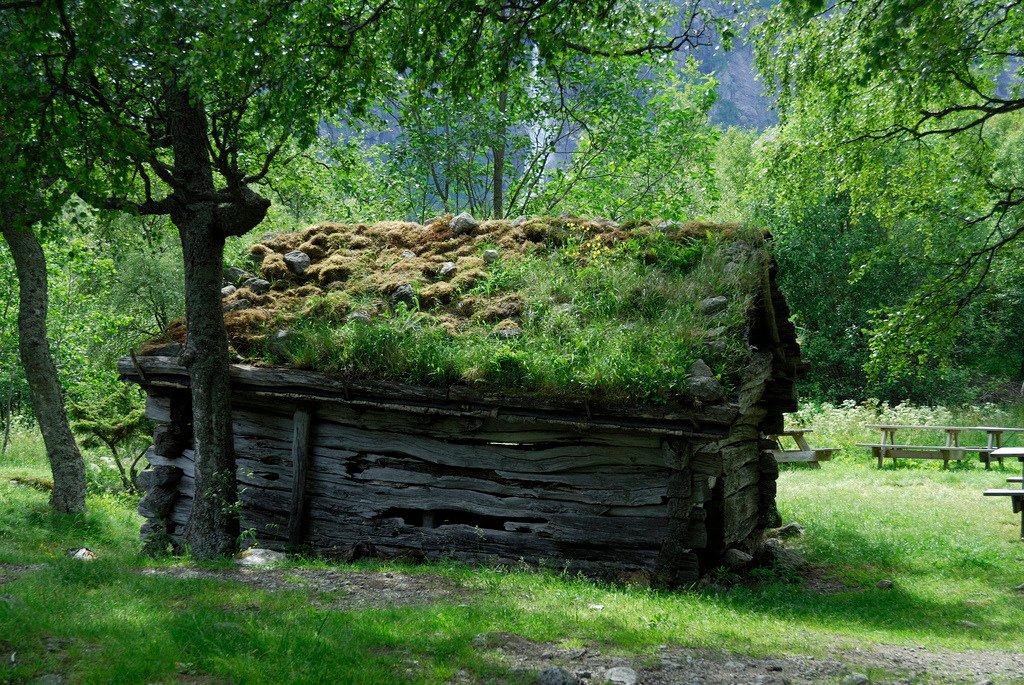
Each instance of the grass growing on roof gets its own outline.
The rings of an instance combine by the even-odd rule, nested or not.
[[[531,220],[516,226],[506,221],[485,221],[470,235],[454,235],[445,217],[427,226],[393,222],[366,226],[318,225],[300,233],[270,236],[252,249],[261,260],[262,275],[273,283],[270,293],[259,295],[243,288],[227,299],[228,304],[244,299],[254,306],[225,316],[235,349],[251,361],[308,368],[328,373],[439,386],[462,382],[513,391],[619,400],[670,401],[685,389],[688,369],[701,357],[729,386],[750,354],[741,334],[764,277],[765,259],[762,235],[733,227],[692,224],[660,230],[644,223],[624,228],[611,223],[570,219]],[[301,278],[288,271],[283,254],[298,248],[310,255],[314,264]],[[699,305],[703,299],[720,295],[729,298],[724,310],[706,314]],[[287,329],[290,333],[285,345],[267,344],[274,332]]]

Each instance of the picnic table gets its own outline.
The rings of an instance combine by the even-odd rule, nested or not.
[[[1016,458],[1022,463],[1022,476],[1007,478],[1007,483],[1020,483],[1021,487],[1000,489],[989,489],[983,492],[985,496],[1010,496],[1013,513],[1021,513],[1021,539],[1024,540],[1024,448],[1000,448],[993,451],[993,456]]]
[[[808,463],[811,468],[820,468],[820,461],[827,461],[838,448],[811,448],[804,435],[814,431],[811,429],[790,429],[769,435],[769,439],[775,441],[776,449],[770,450],[778,463],[799,462]],[[791,438],[796,445],[796,449],[783,449],[780,439],[784,437]]]
[[[867,428],[880,430],[881,436],[879,443],[857,443],[858,446],[870,447],[880,469],[886,457],[892,458],[895,465],[897,458],[936,459],[943,459],[943,467],[948,468],[949,460],[961,461],[967,453],[977,453],[987,469],[991,469],[991,459],[994,455],[1002,465],[1002,456],[995,452],[1002,447],[1003,434],[1007,433],[1024,432],[1023,428],[1013,428],[989,426],[936,426],[880,424],[867,424]],[[900,444],[896,438],[896,432],[910,430],[933,430],[945,432],[945,445],[928,445]],[[961,445],[960,434],[967,431],[985,432],[987,436],[987,444],[983,446]]]

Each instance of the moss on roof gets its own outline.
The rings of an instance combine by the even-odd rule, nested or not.
[[[324,222],[301,232],[269,235],[251,249],[260,276],[271,284],[267,292],[244,286],[224,299],[231,346],[247,362],[314,369],[331,375],[392,380],[428,385],[477,384],[493,389],[615,401],[673,402],[685,392],[689,370],[697,359],[703,359],[728,389],[751,354],[745,337],[750,312],[762,286],[768,259],[762,234],[733,225],[649,223],[620,224],[573,218],[484,221],[457,235],[450,215],[424,225],[403,222],[345,225]],[[288,265],[285,254],[302,251],[312,263],[301,275]],[[167,333],[181,342],[182,326]]]

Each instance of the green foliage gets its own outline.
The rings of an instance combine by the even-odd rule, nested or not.
[[[74,198],[51,222],[39,225],[48,264],[49,308],[48,330],[51,349],[65,392],[71,402],[89,402],[108,393],[118,395],[123,388],[116,378],[116,359],[164,329],[185,310],[181,293],[182,271],[180,249],[164,222],[128,216],[97,217]],[[31,413],[18,354],[17,325],[18,293],[12,265],[8,262],[0,277],[0,289],[7,294],[0,303],[0,359],[4,371],[0,379],[0,406],[6,406],[6,399],[11,397],[14,413]],[[0,266],[9,258],[5,245],[0,245]]]
[[[803,354],[812,366],[800,383],[801,395],[820,401],[862,400],[872,396],[890,400],[966,402],[976,400],[1018,373],[1024,352],[1012,339],[1020,328],[1011,305],[1019,299],[1012,249],[1005,250],[1004,259],[993,265],[984,285],[956,315],[947,309],[935,312],[932,335],[910,334],[905,330],[896,336],[886,323],[895,312],[923,313],[920,308],[897,307],[948,273],[948,265],[930,258],[947,240],[920,230],[923,222],[915,215],[883,218],[864,195],[857,200],[837,179],[832,154],[815,142],[818,128],[791,123],[789,127],[768,130],[760,137],[735,131],[725,134],[717,154],[717,172],[723,191],[722,214],[768,228],[774,236],[774,251],[780,266],[778,277],[798,327]],[[893,169],[911,169],[917,163],[896,148],[888,153]]]
[[[8,436],[14,416],[24,410],[28,403],[28,389],[25,382],[19,357],[18,326],[18,284],[9,250],[5,242],[0,242],[0,368],[2,372],[0,376],[0,456],[4,453],[8,446]]]
[[[578,139],[571,163],[556,170],[539,194],[538,204],[547,214],[559,208],[584,216],[604,216],[618,220],[655,216],[683,219],[699,214],[701,209],[714,204],[717,198],[711,160],[717,133],[707,122],[707,114],[715,100],[715,81],[699,75],[695,63],[689,62],[679,73],[667,64],[656,64],[639,84],[629,84],[626,89],[636,101],[624,101],[623,96],[611,97],[602,92],[597,94],[597,116]]]
[[[404,184],[408,215],[421,220],[432,213],[468,210],[478,217],[494,216],[495,172],[502,185],[503,202],[498,217],[551,213],[556,209],[616,219],[655,215],[682,218],[694,215],[697,204],[713,194],[707,161],[715,133],[705,118],[715,98],[713,81],[700,75],[693,63],[687,63],[678,71],[665,57],[605,57],[579,54],[539,63],[528,61],[511,68],[508,79],[467,100],[449,91],[408,93],[396,103],[391,116],[400,136],[386,163]]]
[[[410,211],[402,194],[401,179],[395,176],[384,161],[388,154],[386,146],[365,146],[360,140],[340,137],[336,142],[321,137],[304,151],[293,150],[290,163],[264,182],[267,193],[274,203],[267,215],[266,223],[275,226],[277,230],[299,230],[319,221],[332,221],[346,223],[369,222],[408,215]]]
[[[121,384],[117,389],[97,398],[70,402],[68,410],[72,428],[80,438],[80,445],[84,448],[104,447],[109,450],[119,473],[124,491],[133,494],[137,492],[135,481],[140,470],[138,466],[149,444],[148,435],[152,428],[145,416],[145,403],[138,388]],[[132,451],[128,456],[123,453],[126,448]]]
[[[961,361],[963,340],[978,333],[967,326],[984,318],[984,304],[969,312],[973,302],[1001,297],[999,272],[1015,269],[1016,240],[1024,231],[1024,175],[1019,161],[1024,148],[1021,74],[1016,64],[1024,21],[1022,10],[995,2],[873,3],[845,0],[827,12],[813,13],[819,2],[784,3],[768,11],[759,24],[759,70],[779,96],[781,125],[772,142],[793,164],[785,170],[772,166],[774,175],[783,176],[784,198],[801,195],[801,186],[818,178],[849,203],[851,221],[876,221],[887,237],[857,259],[855,275],[874,269],[910,271],[918,281],[873,313],[868,371],[872,378],[919,378],[931,369],[954,367]],[[1019,348],[1007,354],[1021,360]]]

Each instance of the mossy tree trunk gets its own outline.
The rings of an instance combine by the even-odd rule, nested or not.
[[[196,558],[211,558],[235,552],[239,531],[235,457],[233,447],[229,372],[228,339],[223,317],[221,297],[224,246],[227,235],[241,235],[260,223],[270,203],[239,182],[235,202],[209,198],[217,197],[210,151],[205,104],[193,100],[185,89],[172,90],[168,98],[168,127],[174,154],[174,175],[178,185],[173,192],[170,216],[179,233],[184,257],[186,319],[188,336],[181,363],[189,370],[192,393],[193,423],[196,456],[195,499],[183,539]]]
[[[10,248],[19,283],[19,308],[18,319],[20,356],[29,386],[33,409],[42,433],[53,477],[51,504],[56,511],[63,513],[80,513],[86,511],[86,478],[84,462],[69,425],[62,391],[56,367],[52,357],[46,331],[48,304],[48,287],[45,254],[35,234],[30,227],[20,227],[6,211],[0,231]]]

